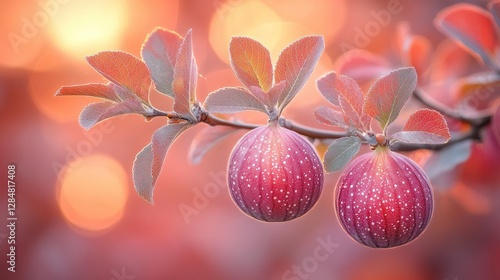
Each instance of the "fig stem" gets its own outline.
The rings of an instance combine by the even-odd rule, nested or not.
[[[453,109],[433,99],[426,94],[420,89],[416,88],[413,93],[414,98],[419,101],[427,107],[435,110],[446,116],[469,124],[475,127],[482,127],[488,124],[491,120],[492,115],[491,112],[479,112],[474,116],[467,116],[458,110]]]

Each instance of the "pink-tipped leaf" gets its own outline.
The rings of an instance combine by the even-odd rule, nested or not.
[[[226,87],[217,90],[209,94],[206,99],[204,103],[204,107],[208,112],[215,113],[234,113],[243,111],[248,110],[254,110],[263,112],[267,114],[267,110],[264,104],[251,93],[247,89],[240,87]]]
[[[110,81],[128,91],[130,94],[135,95],[142,100],[145,104],[149,104],[149,90],[151,83],[150,73],[145,63],[133,55],[120,51],[104,51],[88,57],[87,58],[88,63],[98,72]]]
[[[147,109],[145,108],[140,100],[135,98],[131,98],[118,103],[107,102],[93,103],[86,106],[82,111],[79,118],[79,122],[82,127],[86,130],[88,130],[98,123],[106,119],[121,115],[135,113],[140,114],[144,114],[148,113]]]
[[[196,101],[196,95],[195,97],[198,75],[198,71],[195,59],[193,54],[192,41],[192,35],[191,30],[189,30],[183,40],[178,52],[173,76],[172,87],[174,95],[174,111],[186,117],[195,119],[191,111],[191,107]]]
[[[314,112],[314,114],[317,120],[322,123],[328,125],[339,127],[346,129],[350,128],[349,127],[345,121],[344,117],[344,113],[339,109],[334,109],[329,107],[323,106],[319,106],[321,107],[316,108]]]
[[[278,108],[281,110],[291,101],[303,86],[313,71],[325,47],[323,36],[306,36],[292,43],[281,52],[275,67],[274,76],[275,84],[286,80],[286,85],[278,100]]]
[[[174,69],[179,49],[182,42],[182,38],[178,33],[162,28],[157,28],[150,34],[149,34],[142,47],[141,53],[144,60],[149,69],[156,88],[159,92],[167,95],[173,98],[174,94],[172,88],[172,84],[174,73]]]
[[[317,81],[317,85],[319,90],[325,98],[333,104],[340,106],[344,113],[345,122],[351,127],[364,131],[369,128],[370,117],[363,113],[363,109],[364,97],[361,89],[357,83],[352,79],[346,76],[338,74],[334,72],[329,72]]]
[[[416,88],[417,80],[417,75],[415,69],[412,67],[406,67],[397,69],[378,79],[373,83],[368,92],[365,101],[363,112],[367,114],[378,121],[384,132],[390,124],[397,118],[401,110]]]
[[[145,147],[142,151],[138,153],[134,162],[133,171],[133,179],[135,188],[140,197],[141,197],[153,205],[153,193],[154,187],[163,165],[164,160],[169,148],[176,138],[184,131],[190,127],[190,124],[169,124],[158,129],[153,135],[152,142]]]
[[[86,84],[69,86],[65,86],[60,88],[54,96],[83,96],[96,97],[105,99],[116,102],[122,101],[113,88],[108,85],[99,83],[89,83],[91,84]]]
[[[248,88],[252,87],[259,87],[265,92],[269,91],[273,82],[273,71],[270,53],[262,44],[252,39],[245,37],[232,37],[229,48],[231,66],[238,79]]]
[[[443,116],[437,111],[429,109],[420,109],[409,116],[409,117],[401,132],[398,132],[392,135],[392,138],[400,142],[419,144],[443,144],[449,141],[451,137],[447,124]]]
[[[435,17],[435,23],[436,27],[474,54],[478,54],[485,63],[490,64],[493,56],[498,45],[498,39],[495,22],[488,11],[474,5],[463,3],[459,3],[444,9]]]

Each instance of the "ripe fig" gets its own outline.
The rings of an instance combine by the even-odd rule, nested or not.
[[[373,153],[364,154],[354,160],[345,168],[338,181],[335,194],[337,215],[342,226],[349,235],[358,242],[369,247],[380,248],[394,247],[408,243],[418,237],[428,225],[432,214],[433,206],[433,196],[429,180],[423,170],[412,160],[400,154],[392,152],[386,147],[378,146]]]
[[[273,222],[291,220],[301,216],[311,209],[318,199],[322,190],[324,176],[322,164],[313,146],[305,139],[295,132],[282,127],[275,122],[270,122],[269,124],[252,130],[242,137],[232,151],[228,166],[228,183],[232,198],[243,212],[259,220]]]

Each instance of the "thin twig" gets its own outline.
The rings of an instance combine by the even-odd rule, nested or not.
[[[283,118],[281,118],[279,122],[281,126],[296,132],[304,136],[317,139],[334,139],[343,137],[350,136],[347,132],[337,132],[325,130],[318,129],[305,126]],[[207,123],[212,126],[219,125],[229,126],[231,127],[243,129],[253,129],[262,125],[237,122],[231,121],[219,118],[211,114],[204,114],[200,121]]]
[[[427,95],[420,89],[416,89],[413,93],[414,98],[415,98],[427,107],[435,110],[439,112],[444,115],[472,125],[473,126],[482,126],[490,122],[491,117],[491,113],[479,113],[475,116],[471,117],[472,116],[467,116],[458,110],[453,109],[443,104],[438,102]]]
[[[459,111],[448,107],[436,101],[424,94],[420,89],[414,91],[413,96],[428,108],[438,111],[444,115],[461,121],[470,125],[470,130],[462,135],[453,138],[448,142],[444,144],[419,144],[399,142],[393,143],[390,148],[395,151],[412,151],[420,149],[425,149],[437,151],[449,146],[468,140],[481,140],[481,130],[491,122],[492,114],[479,114],[473,117],[464,115]],[[360,136],[355,134],[347,132],[340,132],[318,129],[309,127],[284,118],[280,118],[279,124],[284,127],[307,137],[315,139],[336,139],[351,136]],[[238,121],[233,121],[220,118],[207,112],[202,112],[199,121],[207,124],[213,126],[221,125],[235,128],[236,129],[243,129],[250,130],[263,125],[261,124],[251,124]],[[168,118],[172,121],[191,121],[174,112],[164,112],[153,108],[153,112],[146,116],[149,120],[155,117],[163,116]],[[360,137],[366,145],[366,139]]]
[[[477,140],[478,136],[470,132],[454,138],[444,144],[416,144],[400,142],[397,142],[391,145],[390,149],[394,151],[413,151],[421,149],[425,149],[429,150],[438,151],[455,144],[469,140]]]
[[[353,136],[347,132],[338,132],[313,128],[302,125],[287,119],[281,118],[280,121],[280,125],[291,130],[308,137],[318,139],[335,139],[344,137]]]

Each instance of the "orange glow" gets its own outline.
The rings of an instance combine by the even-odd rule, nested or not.
[[[344,0],[318,0],[313,3],[311,1],[303,0],[293,0],[284,2],[272,0],[264,0],[264,2],[272,8],[287,22],[293,22],[304,26],[313,32],[307,35],[314,34],[320,34],[324,36],[327,43],[338,33],[346,18],[347,12],[346,4]]]
[[[228,45],[232,36],[248,36],[262,43],[265,47],[269,49],[274,63],[275,63],[282,49],[292,42],[303,36],[314,34],[324,34],[327,40],[333,37],[339,30],[345,18],[345,12],[346,8],[343,1],[335,1],[335,4],[330,1],[322,1],[319,3],[322,8],[318,8],[315,2],[314,7],[307,1],[293,1],[294,5],[281,5],[274,10],[272,1],[267,4],[260,1],[246,1],[233,5],[220,6],[218,12],[213,15],[209,32],[209,40],[212,47],[220,59],[229,64],[228,53]],[[294,9],[283,9],[283,6],[289,6]],[[300,16],[296,14],[298,9],[301,11]],[[297,8],[296,4],[300,6],[302,8]]]
[[[121,164],[115,160],[107,156],[101,155],[93,155],[88,157],[82,158],[80,162],[73,162],[68,164],[68,168],[61,173],[59,177],[61,182],[58,187],[56,193],[59,206],[65,218],[70,224],[82,229],[90,231],[98,231],[106,229],[116,224],[122,218],[128,195],[128,191],[127,176]]]
[[[327,72],[331,71],[332,67],[332,63],[329,56],[324,52],[312,74],[310,79],[308,79],[304,86],[292,101],[287,107],[287,112],[304,109],[305,108],[312,108],[308,106],[324,104],[325,100],[321,94],[317,94],[316,79]],[[287,116],[291,117],[290,115]]]
[[[54,95],[61,86],[69,84],[75,80],[75,78],[66,76],[62,77],[61,76],[60,72],[50,71],[44,72],[42,67],[47,67],[47,61],[54,59],[54,56],[47,54],[40,57],[34,67],[35,70],[31,76],[29,82],[29,92],[34,103],[40,112],[55,121],[64,123],[77,121],[81,110],[92,101],[97,101],[86,98],[77,98],[55,97]],[[87,69],[88,65],[83,68],[74,68],[74,70],[79,69]],[[41,67],[43,72],[38,72],[39,65]],[[77,70],[81,72],[85,70]]]
[[[79,59],[83,56],[107,49],[115,49],[119,47],[120,41],[126,22],[128,9],[127,2],[115,0],[101,1],[91,0],[93,1],[72,1],[61,8],[57,16],[52,18],[50,22],[49,32],[57,46],[69,55]]]
[[[212,47],[220,59],[228,63],[228,45],[232,36],[248,36],[262,43],[265,47],[269,49],[275,62],[282,48],[292,41],[288,38],[292,37],[297,38],[301,36],[296,33],[307,33],[302,26],[291,23],[287,24],[275,11],[268,6],[258,1],[248,1],[236,6],[228,8],[222,13],[215,13],[212,18],[209,34],[209,40]]]
[[[38,15],[41,13],[36,1],[24,1],[20,2],[6,2],[2,3],[2,15],[0,18],[0,33],[4,37],[0,42],[0,64],[9,67],[29,67],[29,65],[40,53],[46,44],[43,34],[43,26],[40,26],[38,20],[35,25],[33,18],[38,19]]]

